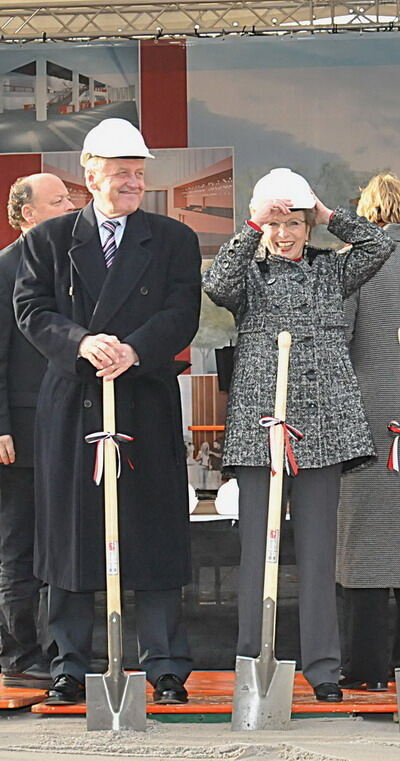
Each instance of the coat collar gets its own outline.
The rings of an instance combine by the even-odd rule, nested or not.
[[[79,212],[76,218],[72,233],[72,243],[69,250],[69,254],[73,267],[78,274],[92,300],[96,303],[99,297],[107,272],[98,231],[97,222],[93,210],[93,204],[91,203]]]
[[[126,225],[116,258],[110,270],[106,271],[97,224],[91,203],[78,214],[73,231],[73,243],[69,253],[74,266],[83,282],[86,289],[96,305],[94,309],[89,329],[95,332],[105,329],[108,322],[133,290],[145,270],[149,265],[153,255],[150,249],[142,245],[146,241],[151,239],[152,235],[146,214],[141,209],[128,216]]]

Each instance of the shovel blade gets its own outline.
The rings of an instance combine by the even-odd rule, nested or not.
[[[295,669],[295,661],[279,661],[273,660],[273,669],[270,663],[268,671],[271,676],[267,684],[266,692],[262,687],[265,682],[265,674],[266,664],[259,659],[237,656],[236,661],[236,676],[233,700],[233,708],[231,729],[234,731],[272,729],[280,730],[288,727],[290,723]]]
[[[146,731],[146,678],[144,672],[130,673],[121,672],[113,678],[106,674],[86,674],[87,730],[127,730]],[[118,699],[114,699],[117,693]]]
[[[400,668],[395,668],[395,678],[396,686],[397,702],[397,706],[398,714],[400,717]],[[399,342],[400,340],[400,328],[399,330]],[[400,728],[400,722],[399,724],[399,730]]]

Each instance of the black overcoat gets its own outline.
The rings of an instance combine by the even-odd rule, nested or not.
[[[121,573],[126,589],[169,589],[185,584],[190,577],[186,467],[183,443],[179,392],[173,356],[191,342],[198,325],[200,294],[200,257],[197,238],[190,228],[172,219],[139,210],[129,216],[115,262],[107,272],[92,204],[84,209],[40,224],[26,236],[23,257],[15,289],[15,309],[22,331],[49,360],[38,403],[36,437],[37,515],[35,572],[38,577],[61,588],[77,591],[105,588],[104,549],[103,489],[92,482],[95,448],[84,441],[85,434],[102,430],[101,386],[89,361],[77,358],[79,343],[86,334],[108,333],[133,346],[140,358],[140,366],[131,368],[115,381],[117,431],[135,436],[135,441],[123,448],[123,463],[119,486]],[[124,451],[135,466],[132,470],[125,460]]]
[[[16,454],[15,464],[6,467],[33,467],[33,452],[35,412],[40,385],[47,365],[45,358],[27,341],[16,324],[13,307],[13,293],[16,276],[22,253],[23,241],[22,235],[0,253],[0,435],[12,435]]]

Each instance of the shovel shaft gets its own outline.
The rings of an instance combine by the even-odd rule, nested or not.
[[[276,454],[276,473],[270,477],[267,535],[263,598],[264,602],[264,612],[268,600],[274,602],[271,611],[274,617],[273,627],[267,622],[268,616],[263,615],[263,643],[269,640],[272,632],[272,641],[268,642],[270,648],[273,652],[274,641],[278,580],[280,532],[281,522],[282,497],[284,462],[284,434],[282,425],[275,425],[271,432],[274,439],[274,450]],[[274,416],[278,419],[285,422],[286,416],[287,390],[288,378],[289,354],[291,343],[291,335],[285,331],[278,335],[278,345],[279,349]]]
[[[121,641],[121,604],[119,554],[118,510],[116,450],[112,440],[106,438],[104,453],[104,486],[105,520],[106,571],[109,666],[110,671],[121,670],[121,654],[122,650]],[[103,379],[103,415],[104,430],[113,434],[116,432],[115,421],[115,409],[114,382]],[[117,617],[118,624],[114,623]]]

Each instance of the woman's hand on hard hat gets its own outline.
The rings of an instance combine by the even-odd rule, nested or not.
[[[328,225],[328,224],[333,213],[333,210],[324,205],[316,195],[314,195],[316,201],[315,210],[315,225],[321,224]]]
[[[261,227],[271,221],[275,214],[281,214],[289,215],[292,206],[293,208],[293,203],[288,199],[267,199],[259,204],[256,209],[252,209],[250,220]]]

